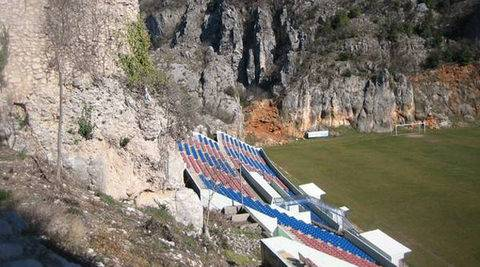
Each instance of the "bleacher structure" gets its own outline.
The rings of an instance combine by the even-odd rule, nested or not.
[[[317,194],[313,194],[303,185],[298,188],[279,171],[261,148],[254,147],[224,132],[217,132],[216,137],[217,141],[199,133],[194,133],[193,137],[178,142],[178,149],[186,165],[185,175],[187,185],[196,191],[204,206],[213,209],[222,209],[229,206],[242,206],[263,228],[272,237],[279,235],[290,240],[289,251],[299,250],[293,256],[297,261],[308,254],[308,262],[322,264],[326,261],[339,266],[401,266],[404,257],[410,250],[381,232],[372,233],[364,236],[346,217],[345,209],[335,207],[324,202]],[[284,250],[275,252],[275,243],[264,241],[262,245],[262,251],[270,251],[264,254],[264,264],[269,265],[293,266],[292,258],[282,257]],[[323,192],[315,185],[309,184],[307,188]],[[383,248],[384,240],[388,243],[388,248]]]

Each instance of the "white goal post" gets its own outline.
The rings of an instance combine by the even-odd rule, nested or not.
[[[407,128],[411,129],[411,132],[409,133],[415,133],[422,134],[426,133],[426,124],[423,120],[422,122],[418,122],[405,124],[396,124],[395,127],[395,136],[399,135],[399,128]]]

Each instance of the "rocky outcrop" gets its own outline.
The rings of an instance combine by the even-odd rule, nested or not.
[[[420,119],[433,120],[436,126],[449,127],[452,123],[450,118],[461,118],[466,121],[474,121],[480,114],[480,66],[476,65],[471,65],[467,66],[444,66],[436,70],[419,75],[411,77],[412,82],[415,94],[415,116]]]
[[[161,44],[156,52],[158,64],[165,69],[169,69],[175,80],[182,82],[203,101],[204,124],[222,128],[240,135],[244,129],[232,126],[242,121],[240,102],[244,104],[253,99],[269,98],[275,102],[285,124],[295,126],[299,131],[344,125],[349,125],[365,132],[390,132],[396,122],[410,122],[423,119],[415,110],[419,103],[409,77],[422,71],[429,49],[426,39],[418,35],[391,32],[392,21],[421,24],[428,10],[405,6],[400,7],[401,12],[390,13],[389,6],[365,6],[359,14],[350,16],[346,25],[333,26],[332,22],[339,11],[347,11],[351,8],[334,1],[276,1],[272,2],[258,1],[253,4],[246,4],[228,0],[194,1],[187,0],[180,3],[168,4],[155,8],[142,8],[149,16],[147,23],[155,26],[149,30],[156,39],[161,31]],[[447,111],[434,114],[447,117],[452,115]],[[379,11],[386,12],[391,15],[379,16]]]
[[[360,131],[369,132],[387,132],[392,130],[395,122],[411,121],[414,117],[413,90],[412,86],[404,75],[393,76],[386,70],[370,81],[357,76],[321,80],[312,86],[307,78],[298,84],[299,88],[288,94],[283,101],[283,116],[294,122],[298,123],[298,128],[302,131],[326,126],[335,127],[343,125],[355,125]]]
[[[203,209],[199,198],[193,190],[185,188],[176,191],[154,192],[143,192],[135,200],[136,205],[140,207],[165,207],[175,218],[179,222],[186,226],[192,226],[197,233],[201,232],[203,225]]]
[[[68,58],[68,70],[65,76],[64,105],[63,164],[65,169],[74,173],[94,190],[99,190],[118,199],[133,199],[143,192],[183,188],[183,161],[176,152],[174,140],[165,133],[168,123],[175,125],[175,121],[168,121],[162,104],[147,91],[137,91],[127,87],[123,81],[123,73],[118,66],[118,54],[128,51],[125,36],[127,25],[138,18],[139,10],[137,0],[82,2],[81,14],[73,14],[75,34],[67,49],[75,52]],[[0,13],[0,22],[8,28],[10,53],[5,71],[5,86],[0,92],[0,107],[2,111],[0,124],[2,141],[17,150],[42,157],[51,162],[56,162],[56,136],[58,120],[58,81],[57,74],[51,63],[52,50],[46,18],[52,9],[48,0],[38,1],[3,1]],[[73,69],[77,59],[86,59],[91,68]],[[87,123],[93,130],[87,135],[82,135],[80,129]],[[87,45],[92,55],[83,54]]]

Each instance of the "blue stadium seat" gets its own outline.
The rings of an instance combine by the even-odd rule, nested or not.
[[[184,143],[184,148],[187,154],[187,155],[191,155],[190,151],[187,144]]]
[[[179,151],[183,151],[182,144],[180,141],[177,141],[177,143]]]
[[[190,146],[190,149],[193,156],[195,160],[198,160],[198,155],[197,157],[196,149],[192,146]]]

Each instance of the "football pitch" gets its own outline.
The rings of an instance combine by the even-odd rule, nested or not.
[[[341,136],[324,139],[306,140],[297,141],[281,146],[266,147],[266,151],[270,158],[287,173],[289,178],[297,184],[314,182],[327,193],[326,201],[340,206],[345,205],[350,208],[350,219],[365,231],[379,228],[414,251],[405,259],[410,266],[480,266],[480,127],[440,130],[428,130],[425,135],[419,136],[380,134],[363,134],[348,132]]]

